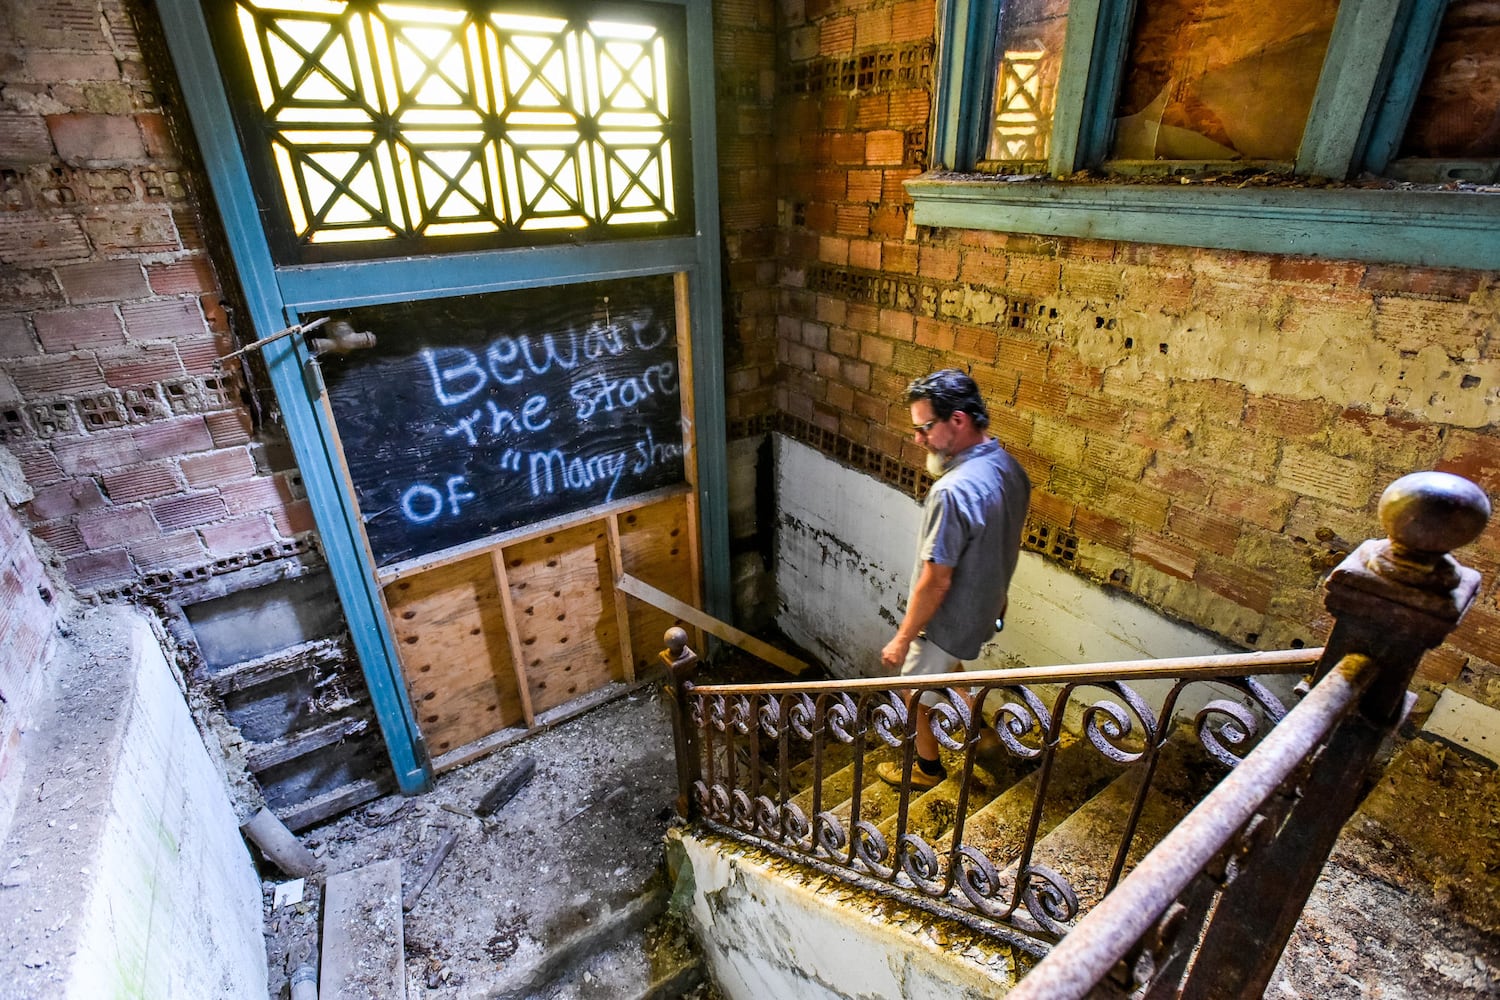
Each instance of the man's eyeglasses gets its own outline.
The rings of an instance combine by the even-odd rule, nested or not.
[[[935,417],[923,423],[913,425],[913,432],[925,437],[933,426],[944,419]]]

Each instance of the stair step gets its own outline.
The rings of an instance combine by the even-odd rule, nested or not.
[[[694,948],[690,932],[675,918],[662,916],[643,928],[632,931],[608,947],[592,953],[561,972],[549,983],[530,994],[532,1000],[674,1000],[704,994],[704,970]]]
[[[918,835],[929,844],[937,842],[954,827],[957,817],[958,802],[962,788],[960,771],[955,767],[950,769],[949,776],[936,786],[924,792],[914,794],[908,807],[907,832]],[[976,767],[972,774],[967,809],[970,813],[991,800],[1004,788],[989,772]],[[888,841],[895,835],[898,815],[893,813],[880,821],[877,828]]]
[[[544,991],[564,989],[571,980],[576,979],[583,985],[597,985],[582,981],[582,972],[589,971],[589,964],[604,954],[619,956],[646,953],[640,939],[646,929],[659,921],[666,909],[667,895],[664,889],[657,887],[617,909],[600,914],[587,926],[555,944],[533,963],[522,969],[508,970],[503,980],[486,984],[487,995],[500,1000],[523,1000],[552,994]],[[591,994],[556,993],[557,997],[586,995],[605,996],[631,996],[635,994],[606,978],[603,983],[606,992]]]
[[[999,868],[1013,862],[1023,848],[1041,776],[1039,769],[1034,769],[1004,791],[977,807],[972,803],[962,842],[981,851]],[[1110,762],[1089,744],[1066,735],[1053,761],[1038,831],[1038,837],[1045,835],[1119,774],[1120,765]],[[951,828],[932,845],[941,856],[952,848]]]
[[[825,759],[825,777],[822,783],[821,805],[825,811],[850,801],[853,791],[855,769],[852,762],[852,750],[844,747],[843,762],[835,769],[831,769],[829,762]],[[879,749],[868,751],[863,775],[866,779],[873,778],[873,769],[878,763],[895,758],[896,752],[882,745]],[[814,788],[809,777],[807,784],[790,801],[811,817]]]
[[[1085,911],[1101,901],[1144,771],[1135,765],[1112,781],[1038,841],[1031,862],[1049,867],[1067,879],[1078,894],[1081,909]],[[1121,874],[1127,874],[1207,793],[1222,776],[1224,770],[1203,751],[1187,727],[1177,729],[1163,748]]]

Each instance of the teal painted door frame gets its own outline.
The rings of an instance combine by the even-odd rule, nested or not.
[[[719,229],[714,109],[712,22],[708,0],[672,0],[685,8],[696,231],[689,236],[533,249],[506,249],[411,259],[281,267],[274,264],[199,0],[157,0],[157,7],[248,306],[255,338],[270,336],[312,310],[682,271],[689,279],[703,580],[706,611],[724,619],[730,616],[729,555]],[[408,696],[375,574],[325,409],[319,405],[316,367],[300,337],[287,337],[264,348],[264,358],[400,789],[409,795],[432,787],[431,765]]]

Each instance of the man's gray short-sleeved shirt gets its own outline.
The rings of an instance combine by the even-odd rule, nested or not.
[[[1031,487],[1023,468],[991,437],[955,455],[951,465],[932,487],[926,500],[912,581],[914,587],[926,561],[954,568],[952,583],[939,609],[924,629],[929,640],[959,659],[968,660],[977,656],[983,644],[994,636],[996,619],[1003,614],[1009,584],[1016,566]]]

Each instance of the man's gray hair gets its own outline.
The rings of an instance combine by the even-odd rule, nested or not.
[[[988,427],[989,415],[976,383],[969,375],[956,369],[943,369],[912,381],[907,388],[907,404],[926,399],[932,407],[934,416],[941,420],[947,421],[954,412],[962,411],[969,415],[976,428],[982,431]]]

